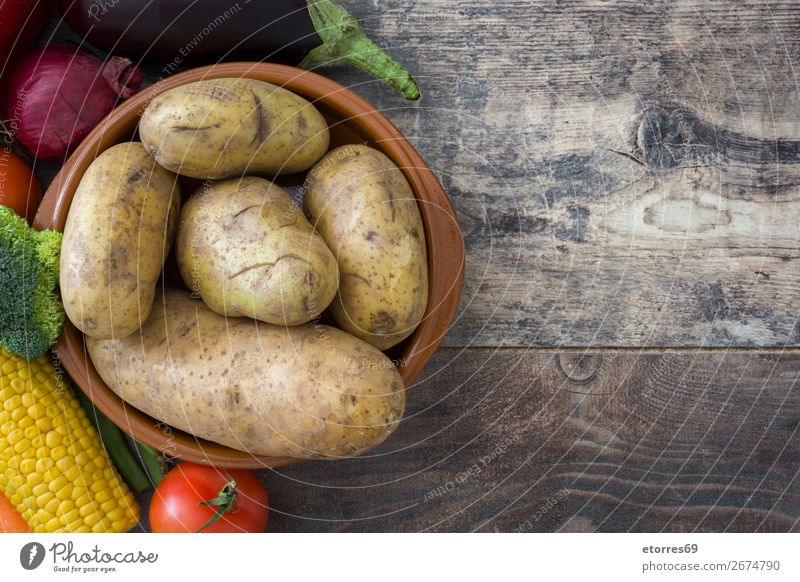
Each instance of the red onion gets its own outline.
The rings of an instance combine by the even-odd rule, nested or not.
[[[62,158],[88,134],[113,108],[119,99],[128,97],[137,91],[142,81],[141,71],[129,60],[121,57],[112,57],[106,62],[92,54],[70,44],[60,43],[30,53],[14,67],[8,79],[6,115],[17,140],[38,159],[47,160]]]

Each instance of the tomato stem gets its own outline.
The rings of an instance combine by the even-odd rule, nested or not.
[[[215,513],[196,533],[201,532],[215,523],[226,513],[235,513],[239,511],[238,502],[238,494],[236,482],[227,471],[225,473],[229,481],[223,487],[216,498],[210,500],[199,502],[199,506],[215,507]]]

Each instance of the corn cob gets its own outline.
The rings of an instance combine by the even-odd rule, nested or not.
[[[0,489],[17,508],[35,532],[121,532],[129,530],[138,522],[139,508],[131,493],[109,461],[97,434],[74,393],[58,377],[47,355],[30,361],[0,349]]]

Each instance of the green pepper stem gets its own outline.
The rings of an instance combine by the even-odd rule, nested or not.
[[[161,481],[164,477],[163,459],[158,451],[152,447],[138,440],[134,440],[135,445],[140,459],[151,482],[154,487],[158,486]]]
[[[301,68],[309,69],[317,67],[348,63],[383,80],[403,95],[406,99],[415,100],[420,97],[418,86],[406,69],[377,46],[366,35],[356,19],[344,9],[331,0],[307,0],[309,13],[314,27],[323,43],[311,51],[300,64]]]
[[[125,481],[134,492],[140,493],[150,488],[151,484],[147,476],[128,447],[121,431],[113,422],[100,412],[81,390],[74,389],[90,420],[98,432],[108,455]]]

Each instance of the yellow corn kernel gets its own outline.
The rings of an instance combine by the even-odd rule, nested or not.
[[[33,401],[27,405],[28,411],[28,415],[33,417],[37,419],[43,418],[47,418],[46,407],[42,405],[41,400],[35,400],[31,393],[25,394]]]
[[[52,419],[58,420],[59,418],[63,419],[60,421],[63,422],[64,418],[62,414],[61,406],[57,403],[53,403],[45,407],[45,414]]]
[[[48,472],[55,464],[55,463],[52,459],[48,457],[37,459],[36,464],[35,471],[39,473],[44,474]]]
[[[92,504],[86,503],[88,504],[79,505],[79,513],[82,518],[85,518],[96,511],[96,508]]]
[[[75,502],[79,506],[92,503],[92,499],[87,489],[84,485],[79,484],[74,487],[71,497]]]
[[[43,395],[39,401],[40,404],[44,407],[48,407],[56,402],[57,396],[53,394],[48,392]]]
[[[27,474],[32,473],[35,469],[36,461],[31,459],[26,459],[21,461],[19,467],[19,471],[23,474]]]
[[[18,442],[14,447],[15,452],[21,454],[27,451],[33,451],[30,439],[24,438]]]
[[[75,503],[71,498],[66,500],[60,501],[59,505],[57,510],[59,515],[63,515],[75,509]]]
[[[27,473],[27,483],[31,488],[43,482],[43,477],[41,473],[33,472]]]
[[[31,493],[37,498],[41,495],[49,491],[49,486],[47,482],[43,482],[31,488]]]
[[[44,438],[44,444],[53,449],[57,447],[57,446],[61,444],[61,435],[52,429]]]
[[[139,519],[139,510],[132,495],[109,461],[98,435],[76,397],[56,375],[47,357],[41,357],[29,362],[0,349],[0,489],[20,511],[35,532],[128,531]]]
[[[96,533],[104,533],[112,531],[112,522],[106,517],[104,515],[96,525],[92,527],[92,531]]]
[[[13,394],[8,398],[6,398],[3,404],[5,410],[9,412],[17,408],[21,407],[22,403],[21,395],[17,394]]]
[[[55,492],[59,490],[68,484],[68,481],[65,476],[59,474],[59,475],[49,481],[49,490],[55,493]]]
[[[98,492],[95,496],[95,501],[102,504],[112,499],[112,494],[109,488],[106,486]]]
[[[20,394],[26,391],[26,383],[24,379],[20,378],[16,378],[10,381],[10,387],[15,393]]]
[[[109,519],[113,522],[116,522],[120,520],[125,518],[125,512],[124,507],[117,505],[115,507],[111,508],[106,514]]]
[[[80,514],[78,508],[73,508],[67,512],[60,515],[60,520],[63,525],[67,526],[76,521],[80,518]]]
[[[85,449],[91,446],[95,441],[98,435],[90,435],[87,430],[87,434],[80,438],[78,444],[80,447]]]
[[[24,432],[21,428],[16,428],[11,431],[7,437],[8,444],[12,446],[17,444],[17,443],[24,438]]]
[[[56,497],[60,500],[66,500],[71,498],[72,492],[75,486],[71,483],[67,483],[55,492]]]
[[[50,513],[43,509],[32,508],[31,515],[29,519],[25,514],[24,516],[31,526],[33,526],[32,522],[34,519],[44,527],[44,524],[46,524],[56,516]]]
[[[82,466],[86,466],[93,462],[92,458],[86,453],[88,452],[81,450],[75,457],[75,461],[77,465]]]
[[[74,463],[65,470],[65,475],[70,482],[77,483],[82,482],[82,477],[83,473],[80,466]]]
[[[77,459],[69,455],[63,457],[56,462],[56,468],[62,473],[66,473],[68,469],[72,467],[77,465]]]
[[[93,529],[96,524],[100,521],[99,508],[93,508],[93,511],[84,517],[84,524]]]
[[[49,492],[36,499],[38,507],[43,507],[45,511],[53,515],[56,515],[60,506],[62,502],[58,499],[51,493]],[[46,503],[42,504],[42,498],[46,498],[48,494],[53,497]]]

